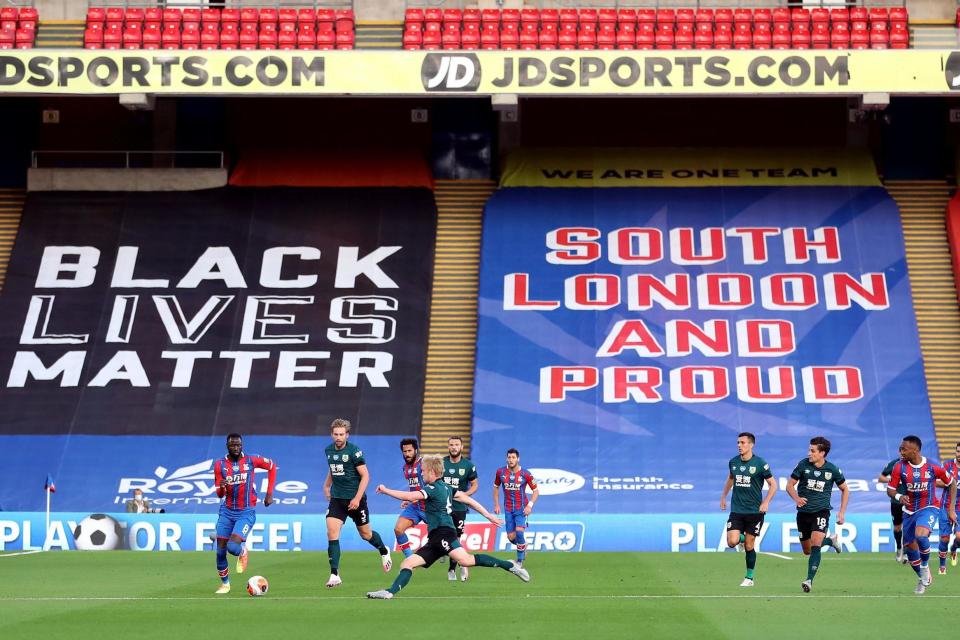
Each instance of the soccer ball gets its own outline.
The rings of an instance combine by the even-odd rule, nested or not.
[[[86,551],[96,551],[113,550],[118,548],[122,539],[122,528],[116,520],[104,514],[92,514],[79,522],[73,532],[76,549]]]
[[[262,576],[252,576],[247,583],[247,590],[250,595],[256,597],[263,596],[268,592],[269,586],[268,581]]]

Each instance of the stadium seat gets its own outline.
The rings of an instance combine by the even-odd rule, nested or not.
[[[408,7],[405,11],[405,23],[420,22],[424,22],[424,12],[422,7]],[[305,11],[310,12],[314,11],[311,9],[300,9],[301,16]],[[314,22],[316,17],[314,12]]]
[[[829,24],[821,21],[814,24],[813,30],[811,34],[811,48],[816,49],[829,49],[831,45],[831,36]]]
[[[868,10],[868,21],[872,23],[877,22],[881,22],[885,23],[889,21],[889,13],[887,7],[881,6],[871,6]]]
[[[487,25],[495,25],[499,29],[500,19],[500,9],[481,9],[481,22],[484,27]]]
[[[752,25],[753,21],[753,12],[751,8],[739,7],[733,11],[733,24],[745,24]]]
[[[712,22],[697,22],[694,39],[694,45],[696,49],[712,49],[714,40],[713,33],[713,26]]]
[[[790,25],[783,22],[776,22],[774,26],[772,38],[772,47],[775,49],[788,49],[791,45],[791,40]]]
[[[899,22],[898,25],[890,30],[889,35],[889,45],[891,49],[905,49],[909,48],[909,40],[910,38],[908,29],[899,25]]]
[[[831,26],[832,26],[840,22],[847,23],[850,19],[850,13],[848,8],[844,6],[845,7],[835,7],[830,9],[830,16]]]
[[[478,30],[474,29],[464,30],[461,35],[461,47],[465,50],[476,50],[480,48],[480,34]]]
[[[781,24],[785,24],[789,25],[791,22],[791,14],[789,9],[785,7],[777,7],[772,10],[771,14],[774,25]]]
[[[811,21],[814,25],[819,24],[825,24],[829,26],[831,19],[830,11],[823,7],[815,7],[810,12]]]
[[[673,49],[675,42],[675,35],[673,23],[659,23],[658,21],[655,38],[655,44],[657,49]]]
[[[668,25],[672,27],[676,22],[676,13],[674,9],[670,8],[658,8],[656,12],[656,19],[658,27],[661,25]]]
[[[355,17],[352,9],[339,9],[335,11],[335,22],[337,31],[354,31]]]
[[[715,24],[727,24],[732,25],[734,22],[734,14],[732,9],[724,7],[719,7],[715,9],[714,16],[714,20]]]
[[[750,24],[741,22],[736,25],[733,35],[733,48],[740,50],[744,50],[753,48],[753,35]]]
[[[811,13],[809,9],[801,7],[794,7],[791,12],[791,21],[794,26],[801,24],[809,26],[811,22]]]
[[[575,9],[569,8],[559,9],[559,22],[561,25],[568,24],[579,25],[579,12]]]
[[[549,25],[554,27],[559,28],[559,11],[555,9],[546,8],[539,11],[541,28]]]
[[[143,34],[141,29],[137,28],[132,25],[129,25],[124,29],[122,37],[123,47],[125,49],[140,49],[142,45]]]
[[[636,10],[636,19],[638,24],[648,23],[652,25],[656,25],[657,17],[655,9],[645,8],[641,8]]]
[[[106,19],[106,10],[102,7],[92,7],[92,6],[87,9],[86,21],[88,25],[92,23],[103,23]],[[5,17],[10,14],[3,14],[2,12],[11,10],[16,11],[16,9],[12,7],[5,7],[0,12],[0,20],[4,20],[17,19],[18,12],[13,14],[13,18]]]
[[[159,7],[147,7],[144,11],[144,20],[145,26],[150,25],[155,25],[160,28],[163,18],[162,9]]]
[[[182,20],[182,14],[180,10],[175,8],[168,8],[163,9],[162,18],[164,24],[180,24]]]
[[[867,22],[869,19],[869,14],[868,9],[863,6],[854,6],[849,9],[850,21],[853,22]]]
[[[870,36],[868,31],[865,28],[859,27],[853,29],[850,34],[850,49],[867,49],[870,45]]]
[[[709,24],[711,27],[711,34],[712,32],[712,26],[714,22],[715,14],[712,8],[701,7],[696,10],[695,17],[695,21],[698,26],[701,24]]]
[[[618,14],[616,9],[612,8],[602,8],[598,10],[598,23],[601,25],[609,24],[615,27],[618,23]],[[615,28],[611,30],[615,30]]]

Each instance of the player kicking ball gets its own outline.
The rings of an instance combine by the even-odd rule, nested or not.
[[[837,515],[837,524],[844,524],[846,509],[850,493],[841,469],[825,459],[831,448],[830,441],[820,436],[811,438],[807,457],[799,462],[793,471],[787,485],[787,492],[797,506],[797,523],[803,553],[808,556],[808,567],[807,578],[801,583],[802,591],[809,593],[820,565],[822,544],[831,545],[839,554],[841,550],[835,535],[827,537],[831,508],[831,491],[836,485],[841,492],[841,505]]]
[[[379,485],[376,491],[402,501],[424,500],[425,506],[424,511],[428,529],[428,537],[426,543],[412,555],[404,559],[397,577],[389,588],[367,593],[367,597],[373,599],[391,599],[411,581],[413,569],[420,567],[428,568],[437,561],[448,555],[462,566],[497,567],[509,572],[526,582],[530,580],[529,573],[515,563],[484,554],[472,555],[461,547],[451,515],[453,501],[461,502],[471,507],[499,528],[504,522],[491,514],[481,505],[464,493],[452,488],[441,481],[444,469],[441,457],[430,455],[422,458],[422,471],[425,484],[419,491],[398,491]]]

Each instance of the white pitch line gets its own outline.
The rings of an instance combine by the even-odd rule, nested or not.
[[[772,552],[759,552],[762,554],[786,560],[793,560],[793,558],[789,556],[784,555]]]
[[[911,592],[907,594],[889,594],[863,595],[841,594],[815,595],[806,594],[734,595],[708,594],[703,595],[681,594],[668,595],[642,594],[590,595],[542,595],[528,594],[524,597],[533,600],[653,600],[722,599],[745,600],[794,599],[834,599],[857,600],[900,599],[916,600],[916,596]],[[114,601],[118,602],[133,601],[189,601],[246,602],[250,598],[212,596],[184,596],[175,597],[131,596],[104,597],[68,596],[12,597],[0,599],[0,606],[7,602],[56,602],[60,601],[93,602]],[[263,600],[290,601],[357,600],[365,599],[360,595],[355,596],[266,596]],[[428,596],[404,595],[397,598],[401,600],[462,600],[464,596],[458,595]],[[473,600],[514,600],[518,597],[512,594],[502,596],[474,596]],[[922,599],[960,600],[960,595],[938,595],[926,594]]]
[[[9,553],[0,553],[0,558],[27,555],[35,554],[43,552],[41,550],[31,550],[29,551],[24,551]]]

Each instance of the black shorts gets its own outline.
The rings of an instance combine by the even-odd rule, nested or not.
[[[805,541],[810,539],[813,532],[819,532],[825,534],[828,530],[830,515],[830,510],[821,510],[816,512],[810,512],[798,511],[796,519],[801,541]]]
[[[765,514],[761,513],[746,514],[740,513],[731,513],[727,522],[727,531],[736,530],[743,532],[745,535],[759,536],[764,520]]]
[[[454,510],[451,514],[455,527],[458,536],[462,536],[464,532],[465,521],[467,516],[467,511],[459,512]]]
[[[890,510],[893,521],[894,526],[901,526],[903,522],[903,504],[891,502],[891,506]]]
[[[348,517],[352,519],[358,528],[370,523],[370,516],[367,505],[366,495],[364,494],[360,501],[358,509],[354,510],[348,510],[350,500],[342,498],[331,498],[326,515],[329,518],[334,518],[339,520],[345,522]]]
[[[447,555],[450,552],[461,547],[458,537],[454,529],[447,527],[440,527],[429,532],[427,541],[414,553],[425,560],[424,567],[430,567],[433,563]]]

